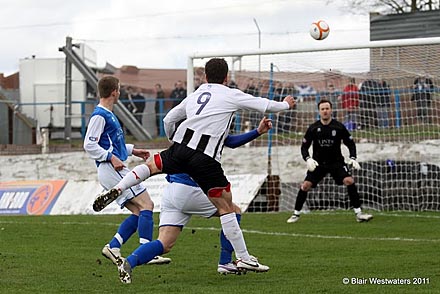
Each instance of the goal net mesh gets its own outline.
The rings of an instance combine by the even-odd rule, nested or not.
[[[268,173],[267,181],[249,207],[248,211],[293,211],[297,193],[306,173],[306,165],[300,154],[301,141],[309,125],[318,119],[317,102],[324,97],[333,103],[333,116],[347,127],[356,141],[358,157],[362,170],[352,172],[360,194],[363,208],[379,210],[440,210],[440,102],[438,89],[440,73],[440,43],[432,45],[347,49],[275,54],[232,56],[221,56],[228,61],[230,69],[229,86],[238,88],[257,97],[261,95],[280,102],[287,95],[294,95],[297,100],[296,109],[271,115],[274,127],[269,134],[262,137],[232,153],[233,160],[228,160],[228,150],[224,151],[226,173]],[[346,187],[336,185],[328,174],[318,186],[310,191],[303,210],[330,209],[350,209]],[[256,127],[263,115],[253,111],[241,111],[236,114],[230,133],[241,133]],[[195,87],[202,78],[203,67],[209,57],[193,59]],[[348,156],[348,149],[342,146],[343,155]]]

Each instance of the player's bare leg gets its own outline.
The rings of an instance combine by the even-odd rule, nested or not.
[[[173,247],[175,244],[181,232],[181,228],[180,227],[172,226],[161,226],[159,229],[159,234],[158,238],[162,243],[164,251],[163,254],[170,252]]]

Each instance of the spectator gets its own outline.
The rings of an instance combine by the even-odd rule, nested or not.
[[[186,90],[183,86],[183,82],[180,80],[175,83],[175,88],[171,93],[170,98],[174,99],[173,102],[173,107],[177,106],[187,95],[187,91]]]
[[[276,82],[274,88],[274,100],[277,101],[282,101],[282,95],[284,88],[282,83],[280,82]]]
[[[119,99],[124,106],[128,109],[129,109],[129,105],[128,107],[129,102],[128,98],[128,94],[127,90],[125,86],[121,86],[120,91],[120,97]]]
[[[249,124],[248,128],[255,128],[261,118],[261,115],[255,112],[251,112],[245,111],[246,115],[245,116],[245,122],[249,121],[250,126]],[[260,92],[258,87],[255,83],[254,79],[251,78],[246,88],[243,92],[251,95],[256,97],[260,97]]]
[[[415,79],[413,89],[414,91],[411,100],[416,103],[417,115],[418,119],[423,123],[430,123],[429,111],[431,106],[431,94],[434,88],[433,81],[428,77],[420,76]]]
[[[200,77],[195,77],[194,80],[194,91],[195,91],[199,88],[202,83],[202,81]]]
[[[119,100],[128,110],[128,104],[127,106],[128,100],[128,94],[126,88],[126,87],[121,85],[120,88],[120,95]],[[120,124],[125,133],[127,133],[126,130],[126,129],[122,121],[120,121]]]
[[[342,108],[344,112],[345,119],[344,124],[349,131],[352,131],[356,129],[357,117],[357,112],[359,105],[359,90],[355,82],[355,78],[350,78],[349,83],[344,87],[343,92],[341,96],[341,100]]]
[[[386,81],[381,81],[378,85],[380,86],[379,91],[376,96],[376,106],[377,126],[380,128],[385,128],[389,127],[389,114],[391,105],[390,96],[391,93],[390,88]]]
[[[381,113],[380,115],[383,115],[382,110],[378,107],[382,108],[382,101],[385,106],[385,97],[382,97],[383,93],[383,89],[382,82],[372,79],[370,79],[363,82],[360,87],[360,98],[361,120],[361,128],[378,127],[378,121],[379,109]]]
[[[238,89],[238,86],[234,80],[230,80],[228,84],[228,87],[234,89]]]
[[[134,104],[134,108],[132,112],[135,117],[140,124],[142,125],[143,112],[144,112],[146,101],[145,103],[145,98],[141,92],[139,90],[141,89],[137,89],[135,92],[134,90],[131,97]]]
[[[339,90],[336,90],[334,85],[330,83],[327,88],[327,90],[325,94],[325,96],[332,104],[333,111],[332,114],[333,118],[337,119],[338,115],[339,105],[338,107]]]
[[[128,110],[132,113],[136,113],[137,110],[133,100],[133,95],[134,97],[135,93],[132,87],[130,86],[128,86],[127,89],[127,99],[124,105],[125,105]]]
[[[258,88],[255,84],[255,81],[252,79],[250,79],[248,84],[246,88],[243,92],[244,92],[251,95],[258,97],[260,96],[260,92]]]
[[[161,128],[163,130],[162,124],[162,120],[165,114],[164,107],[164,102],[165,94],[162,88],[161,84],[157,83],[155,86],[156,95],[155,112],[156,116],[157,134],[158,136],[162,136],[164,135],[164,131],[161,132]]]
[[[287,133],[291,132],[294,128],[294,124],[296,119],[296,110],[291,109],[291,110],[284,111],[279,113],[278,116],[277,131],[280,133]],[[277,82],[275,86],[274,93],[274,101],[283,101],[284,98],[288,96],[292,96],[296,99],[298,92],[292,83],[288,83],[285,87],[281,82]]]

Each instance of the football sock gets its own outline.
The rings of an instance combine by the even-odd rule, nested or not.
[[[117,233],[115,235],[109,243],[110,248],[120,248],[122,244],[124,244],[136,231],[138,227],[138,216],[133,214],[129,216],[121,223],[121,224],[118,229]]]
[[[223,229],[220,234],[220,238],[221,250],[220,255],[219,264],[226,264],[232,262],[232,254],[234,250],[231,243],[228,241],[224,234]],[[241,214],[236,214],[237,222],[239,224],[240,224],[241,218]]]
[[[361,208],[354,208],[355,215],[356,214],[361,213]]]
[[[353,184],[348,186],[347,185],[347,189],[350,201],[351,206],[355,208],[360,208],[361,204],[360,202],[360,198],[358,193],[357,188],[355,184]]]
[[[126,259],[129,263],[132,269],[138,265],[146,264],[147,263],[157,256],[163,254],[164,249],[162,243],[158,240],[154,240],[154,241],[146,243],[141,245],[129,256]]]
[[[153,215],[153,211],[149,210],[142,210],[139,215],[138,226],[138,232],[139,236],[140,244],[143,244],[151,241],[153,237],[153,228],[154,224]]]
[[[295,209],[293,214],[299,216],[300,215],[300,211],[299,211]]]
[[[133,170],[126,174],[122,179],[115,187],[116,188],[122,191],[124,191],[131,187],[136,185],[142,182],[150,176],[150,171],[147,165],[143,164],[136,166]]]
[[[303,189],[299,189],[299,191],[297,195],[297,198],[295,204],[295,210],[300,212],[306,200],[307,196],[307,192],[302,190]]]
[[[233,247],[236,255],[237,259],[248,260],[250,259],[249,253],[248,253],[242,231],[237,221],[236,214],[233,212],[220,216],[220,220],[225,237],[229,240]]]

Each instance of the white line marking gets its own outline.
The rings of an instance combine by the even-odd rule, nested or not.
[[[424,215],[416,214],[408,212],[408,214],[387,213],[374,211],[370,213],[374,215],[374,216],[381,215],[379,216],[392,217],[396,217],[415,218],[419,218],[436,219],[440,219],[440,215]],[[347,215],[354,215],[354,213],[353,212],[345,211],[333,211],[323,212],[316,211],[314,212],[309,212],[305,214],[309,214],[314,215],[312,214],[321,215],[332,215],[336,214]],[[369,211],[371,210],[366,210]]]
[[[253,230],[242,229],[243,233],[254,234],[266,235],[273,236],[280,236],[295,237],[306,238],[329,239],[337,239],[354,240],[377,241],[392,241],[415,242],[425,242],[440,243],[440,239],[423,239],[415,238],[393,237],[365,237],[343,236],[334,235],[308,234],[289,233],[279,232],[268,232]],[[39,224],[44,224],[81,225],[91,225],[95,226],[97,225],[114,226],[116,227],[120,225],[120,223],[107,223],[85,222],[39,222]],[[220,227],[184,227],[187,229],[201,230],[212,231],[220,231]],[[12,221],[0,221],[0,224],[21,224],[26,225],[28,224],[20,222]]]
[[[421,239],[413,238],[391,237],[387,238],[373,237],[359,237],[347,236],[325,235],[303,234],[293,233],[271,232],[266,232],[253,230],[241,229],[245,233],[278,236],[298,237],[307,238],[332,239],[360,240],[373,241],[393,241],[416,242],[429,242],[440,243],[440,239]],[[219,231],[221,228],[207,227],[186,227],[187,229],[202,230]]]

